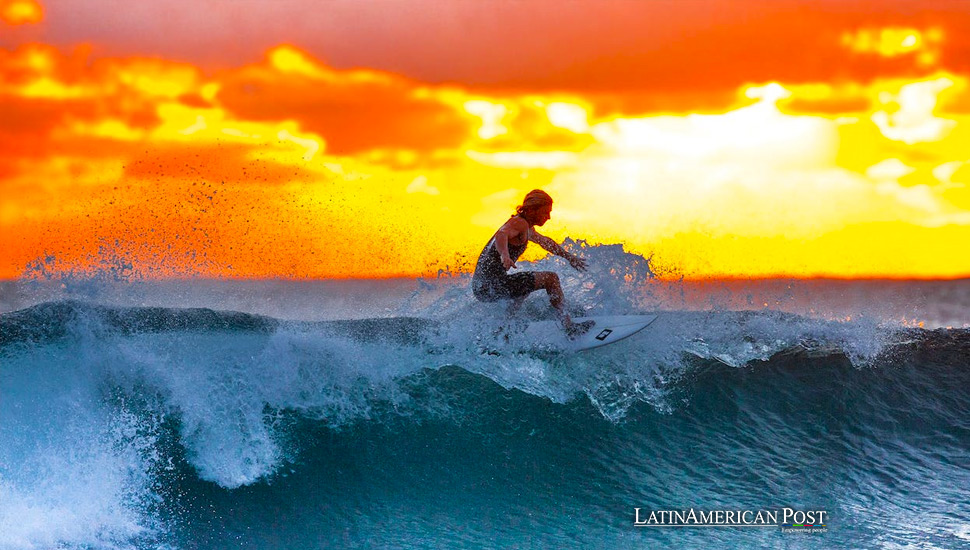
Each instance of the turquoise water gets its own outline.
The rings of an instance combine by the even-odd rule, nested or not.
[[[151,286],[132,283],[67,285],[34,289],[34,304],[20,303],[0,315],[0,548],[970,548],[970,332],[965,328],[920,328],[896,319],[907,312],[905,304],[887,306],[885,283],[856,284],[814,282],[810,292],[774,281],[757,290],[725,285],[713,306],[710,296],[691,302],[693,288],[657,296],[632,291],[622,271],[615,279],[569,283],[574,306],[592,313],[660,312],[660,318],[647,331],[591,354],[535,348],[514,336],[507,340],[495,330],[506,323],[503,310],[472,304],[463,282],[320,283],[311,298],[306,286],[279,282],[249,283],[250,287],[200,281]],[[780,526],[637,527],[635,510],[823,510],[826,512],[824,532],[784,532]],[[965,282],[922,293],[924,311],[936,311],[936,327],[959,317]],[[530,299],[521,315],[548,318],[548,306],[540,296]],[[744,303],[775,293],[770,305],[745,310]],[[821,314],[807,310],[825,303],[845,310]],[[26,289],[5,299],[29,301]],[[175,307],[206,304],[221,310]]]

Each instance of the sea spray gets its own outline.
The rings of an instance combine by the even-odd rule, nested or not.
[[[229,297],[214,281],[171,282],[164,294],[142,281],[68,282],[48,300],[0,317],[0,548],[292,548],[450,545],[454,547],[569,546],[616,548],[708,545],[712,536],[723,545],[808,547],[819,542],[777,538],[780,533],[632,533],[629,524],[633,508],[823,506],[833,514],[825,545],[894,547],[934,539],[944,548],[962,544],[970,482],[962,465],[970,434],[966,352],[970,338],[965,330],[920,330],[871,314],[868,307],[835,316],[784,311],[798,303],[797,288],[783,284],[776,301],[732,294],[712,305],[653,278],[649,260],[614,247],[575,245],[592,265],[583,275],[553,257],[519,267],[559,272],[575,314],[661,313],[647,331],[589,354],[535,348],[515,328],[552,314],[546,297],[536,292],[512,320],[502,305],[476,303],[462,277],[408,286],[396,281],[360,284],[380,315],[365,317],[340,287],[254,282]],[[192,304],[242,304],[291,312],[281,317],[207,308],[170,307],[181,298]],[[913,509],[925,511],[918,527],[898,521]]]

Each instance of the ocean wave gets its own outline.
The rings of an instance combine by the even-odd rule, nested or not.
[[[50,547],[55,540],[110,547],[122,540],[160,540],[157,507],[167,501],[163,480],[181,463],[188,472],[178,483],[209,483],[227,490],[270,483],[317,449],[321,431],[352,437],[360,429],[403,430],[437,441],[431,430],[458,425],[489,438],[519,430],[538,433],[567,416],[573,429],[596,433],[645,421],[658,426],[673,422],[687,435],[687,426],[721,418],[714,428],[741,440],[757,437],[741,428],[787,421],[802,414],[813,422],[797,432],[806,437],[823,437],[828,429],[847,433],[912,433],[940,427],[966,445],[970,407],[967,400],[969,331],[899,328],[864,322],[828,322],[770,311],[664,312],[647,331],[598,351],[574,353],[532,347],[493,318],[431,320],[413,317],[322,322],[285,321],[251,314],[203,309],[127,308],[64,300],[0,315],[0,418],[0,491],[5,499],[0,516],[0,547]],[[657,445],[671,445],[670,436],[657,432]],[[72,525],[97,525],[95,531],[74,531]],[[763,447],[751,445],[752,461]],[[688,448],[689,437],[675,444]]]

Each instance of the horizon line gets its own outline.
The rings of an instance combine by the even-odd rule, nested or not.
[[[970,281],[970,274],[938,277],[878,275],[854,276],[824,275],[812,276],[799,276],[783,275],[753,276],[749,277],[737,275],[691,277],[687,276],[675,277],[657,276],[646,280],[661,283],[761,282],[808,281],[861,282],[951,282]],[[440,280],[445,281],[469,278],[472,272],[441,276],[433,274],[398,274],[382,276],[348,277],[300,277],[278,276],[255,277],[199,276],[181,276],[120,279],[102,281],[110,283],[187,282],[191,281],[250,282],[270,281],[289,282],[356,282],[379,281],[428,280]],[[0,277],[0,283],[55,283],[64,282],[72,278],[58,278]],[[79,277],[74,280],[87,282],[97,280],[97,277]]]

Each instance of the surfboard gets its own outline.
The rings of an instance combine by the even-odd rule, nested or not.
[[[572,340],[568,338],[558,321],[538,321],[529,323],[524,332],[525,337],[540,346],[548,346],[575,351],[583,351],[611,344],[633,335],[642,330],[657,319],[658,315],[624,315],[622,316],[599,316],[585,317],[573,319],[576,323],[591,320],[595,323],[591,329]]]

